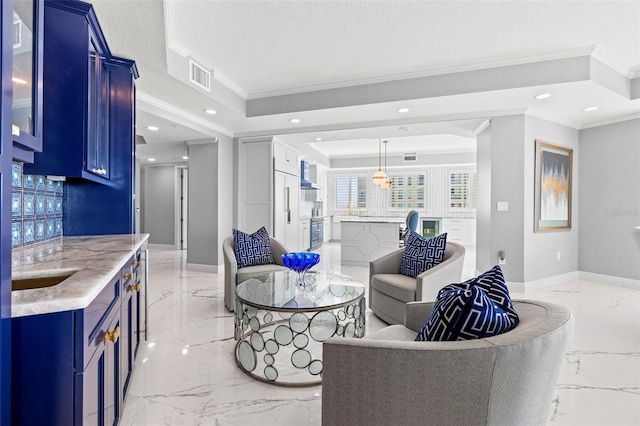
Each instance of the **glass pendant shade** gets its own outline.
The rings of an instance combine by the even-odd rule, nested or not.
[[[388,178],[380,185],[383,189],[387,189],[391,187],[392,183],[391,179],[389,178]]]
[[[373,177],[373,181],[375,185],[381,186],[386,182],[388,178],[386,174],[386,173],[381,170],[379,170],[374,173]]]
[[[379,166],[378,171],[375,172],[372,177],[374,184],[379,185],[377,186],[382,186],[388,178],[387,174],[381,169],[381,140],[379,140]]]

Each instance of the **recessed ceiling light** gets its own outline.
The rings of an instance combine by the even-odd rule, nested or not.
[[[537,95],[536,94],[535,99],[545,99],[551,97],[551,94],[549,93],[543,93],[541,94]]]
[[[291,123],[300,123],[300,119],[295,118],[293,118],[289,120]]]
[[[212,114],[211,115],[217,114],[217,111],[213,109],[207,109],[204,111],[208,114]]]
[[[146,128],[151,131],[158,131],[159,129],[158,127],[154,126],[147,126]]]
[[[27,84],[27,81],[23,79],[15,77],[12,77],[12,81],[18,84]]]
[[[318,141],[322,141],[322,138],[318,137],[314,140]]]
[[[405,113],[409,111],[409,108],[404,107],[399,109],[396,111],[400,113]]]
[[[591,106],[593,107],[588,107],[583,109],[583,111],[588,112],[597,110],[599,108],[596,106]]]
[[[185,160],[190,159],[188,158],[190,157],[186,156],[181,157]]]
[[[148,158],[148,161],[153,162],[157,161],[156,160],[155,158]]]

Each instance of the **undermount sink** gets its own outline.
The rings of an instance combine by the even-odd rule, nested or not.
[[[71,271],[63,274],[59,274],[41,277],[18,278],[12,280],[12,291],[26,290],[39,289],[54,286],[60,283],[71,276],[78,271]]]

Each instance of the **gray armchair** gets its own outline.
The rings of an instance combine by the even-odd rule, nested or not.
[[[460,282],[463,268],[465,250],[462,245],[452,242],[447,242],[444,261],[440,264],[426,271],[414,278],[400,274],[400,266],[404,249],[402,248],[370,262],[369,297],[369,305],[374,314],[389,324],[400,324],[404,323],[405,303],[416,301],[434,301],[440,289],[448,284]]]
[[[528,300],[514,301],[514,306],[520,318],[520,323],[515,329],[500,335],[483,339],[449,342],[415,342],[414,338],[426,319],[434,303],[416,302],[406,304],[406,324],[389,326],[362,339],[333,337],[323,343],[322,425],[374,426],[379,425],[543,425],[547,423],[556,384],[573,326],[573,319],[567,308],[556,304]]]
[[[286,248],[278,241],[274,238],[270,238],[270,242],[274,260],[274,264],[250,266],[238,269],[234,249],[233,235],[225,239],[222,245],[224,261],[225,284],[224,291],[224,299],[225,305],[230,312],[234,312],[235,308],[235,288],[237,284],[254,276],[269,272],[288,269],[282,264],[281,255],[287,253]]]

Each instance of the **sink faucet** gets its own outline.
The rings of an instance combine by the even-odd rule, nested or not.
[[[351,209],[351,202],[348,202],[348,206],[347,204],[348,210],[348,214],[350,217],[353,213]]]

